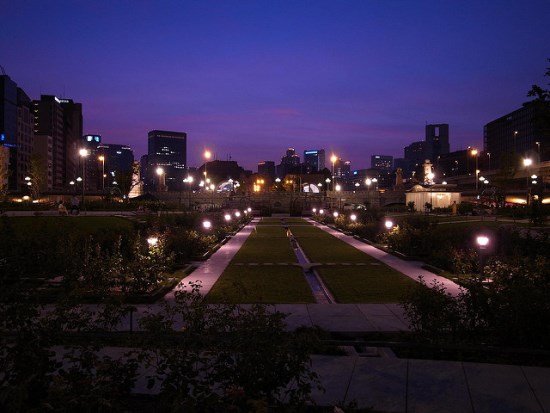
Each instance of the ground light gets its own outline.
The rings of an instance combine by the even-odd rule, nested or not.
[[[355,222],[357,218],[358,217],[354,214],[351,214],[350,216],[350,220],[353,222]]]
[[[317,213],[317,209],[315,208],[312,209],[313,214],[316,214]]]
[[[148,244],[152,247],[156,245],[158,242],[158,238],[156,237],[149,237],[147,240]]]
[[[241,215],[240,211],[236,211],[235,214],[235,215],[238,219]]]
[[[319,212],[320,215],[323,215],[324,214],[324,210],[322,209],[320,209]]]
[[[202,225],[204,229],[209,230],[212,226],[211,222],[207,220],[203,221]]]
[[[487,247],[490,241],[489,237],[485,235],[480,235],[476,237],[476,242],[479,248],[480,268],[480,280],[483,280],[484,276],[484,251]]]
[[[231,215],[229,214],[225,214],[224,217],[225,220],[229,222],[231,219]]]
[[[388,230],[392,228],[394,224],[393,221],[389,220],[386,220],[385,222],[385,226]]]
[[[335,211],[333,213],[334,218],[337,218],[339,214],[337,213],[339,212]]]

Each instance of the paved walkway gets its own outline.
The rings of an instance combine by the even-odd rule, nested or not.
[[[373,246],[358,240],[352,236],[347,235],[329,227],[320,224],[313,220],[309,220],[310,223],[341,240],[375,258],[387,265],[417,281],[421,275],[428,285],[435,281],[444,285],[449,293],[456,295],[459,293],[460,289],[459,285],[444,277],[439,276],[423,268],[424,263],[419,261],[407,261],[393,255],[385,252]]]

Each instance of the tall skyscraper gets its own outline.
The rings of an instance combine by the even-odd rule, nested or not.
[[[164,172],[164,180],[165,184],[169,190],[179,190],[183,188],[183,180],[186,175],[187,162],[186,158],[187,148],[187,134],[183,132],[153,130],[148,133],[148,175],[146,178],[146,185],[148,189],[159,190],[159,181],[156,175],[157,168],[161,167]]]
[[[3,182],[7,176],[7,190],[20,190],[25,184],[24,178],[30,173],[31,165],[31,159],[34,135],[32,127],[33,121],[33,116],[31,110],[31,101],[24,91],[13,81],[6,74],[0,75],[0,145],[6,147],[9,161],[7,165],[0,165],[0,170],[5,176],[0,178]]]
[[[263,161],[258,163],[257,170],[258,174],[268,179],[273,181],[275,178],[275,170],[276,172],[275,163],[272,161]]]
[[[113,180],[117,178],[117,173],[126,173],[133,170],[134,157],[133,150],[127,145],[101,143],[97,148],[97,157],[101,171],[99,175],[99,180],[101,185],[110,186]],[[107,175],[104,178],[103,175]]]
[[[323,170],[325,167],[325,149],[321,149],[317,150],[304,150],[304,167],[306,173],[314,173]]]
[[[530,157],[535,161],[539,160],[544,161],[550,160],[550,104],[546,102],[532,101],[527,103],[521,108],[498,118],[484,125],[484,151],[490,157],[491,169],[510,166],[517,166],[519,157]]]
[[[78,174],[79,156],[79,146],[81,142],[83,126],[82,105],[69,99],[63,99],[50,95],[42,95],[40,99],[32,101],[34,116],[34,133],[38,140],[47,140],[51,138],[52,146],[51,160],[47,160],[51,165],[53,189],[60,190],[68,187],[70,181],[74,180]]]
[[[385,155],[372,155],[371,158],[371,168],[383,171],[391,171],[393,168],[393,156]]]
[[[286,174],[298,172],[300,165],[300,157],[296,153],[295,148],[288,148],[286,151],[286,155],[281,158],[281,163],[277,167],[276,173],[279,178],[283,178]]]
[[[426,127],[425,140],[426,144],[425,149],[425,158],[435,162],[438,156],[449,153],[450,149],[449,140],[449,124],[428,124]]]

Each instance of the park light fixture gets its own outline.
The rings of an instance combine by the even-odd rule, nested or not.
[[[335,211],[333,213],[334,218],[337,218],[339,214],[337,213],[339,212]]]
[[[353,222],[355,222],[357,218],[358,217],[354,214],[351,214],[350,216],[350,220]]]
[[[484,235],[479,235],[481,236],[477,236],[476,241],[480,249],[485,249],[489,243],[490,240],[489,237],[488,237]]]
[[[523,159],[523,166],[525,167],[529,167],[531,166],[533,162],[531,158],[527,158]]]
[[[324,210],[322,209],[320,209],[319,212],[320,215],[323,215],[324,214]]]
[[[152,247],[156,245],[157,245],[158,241],[158,237],[150,237],[147,239],[148,245]]]
[[[241,215],[240,211],[236,211],[235,214],[235,215],[238,219]]]
[[[388,229],[388,230],[392,228],[394,224],[393,221],[388,219],[387,221],[386,219],[384,226],[385,224],[386,229]]]
[[[312,209],[313,214],[316,214],[317,213],[317,209],[315,208]]]
[[[225,213],[224,218],[227,222],[231,221],[231,216],[230,214],[226,214]]]
[[[202,225],[204,229],[209,230],[212,226],[211,222],[208,220],[204,220],[202,223]]]

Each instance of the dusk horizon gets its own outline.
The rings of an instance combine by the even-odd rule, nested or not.
[[[371,2],[261,2],[119,2],[77,3],[61,1],[50,5],[37,1],[4,5],[5,29],[0,37],[1,67],[33,99],[49,94],[83,103],[84,133],[101,134],[105,143],[126,144],[133,148],[136,159],[147,152],[147,133],[151,130],[181,131],[188,134],[187,158],[189,166],[201,166],[203,149],[208,148],[217,160],[233,159],[247,169],[255,170],[258,162],[268,160],[279,162],[287,147],[294,147],[302,157],[305,149],[322,149],[352,163],[352,169],[370,168],[370,155],[379,154],[403,157],[403,147],[423,139],[425,124],[449,124],[451,151],[469,146],[483,147],[483,125],[523,106],[532,84],[544,84],[550,40],[545,19],[550,13],[550,3],[536,0],[507,2],[505,7],[498,1],[445,4],[430,1],[381,3]]]

